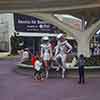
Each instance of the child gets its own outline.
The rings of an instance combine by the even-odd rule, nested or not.
[[[40,57],[39,56],[35,56],[37,57],[33,59],[34,65],[34,79],[37,80],[43,80],[42,75],[42,62],[40,61]]]
[[[79,75],[79,83],[78,81],[79,84],[83,83],[84,84],[85,83],[84,70],[85,62],[84,55],[82,53],[79,57],[78,62]]]

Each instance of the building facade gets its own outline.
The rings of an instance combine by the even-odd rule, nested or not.
[[[0,51],[5,52],[5,51],[7,52],[11,52],[11,43],[10,39],[12,35],[13,37],[15,32],[17,36],[17,37],[21,37],[23,41],[24,44],[23,45],[24,48],[31,48],[33,52],[38,50],[39,46],[41,42],[41,37],[45,36],[45,35],[50,37],[54,37],[59,33],[61,33],[61,31],[56,27],[50,24],[46,23],[42,20],[32,16],[23,15],[21,14],[11,13],[8,13],[4,14],[0,14]]]

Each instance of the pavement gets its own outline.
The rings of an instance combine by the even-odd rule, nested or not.
[[[8,60],[0,60],[0,100],[100,100],[100,78],[92,78],[86,79],[86,83],[83,85],[82,83],[81,85],[77,83],[78,79],[76,78],[72,79],[72,78],[59,79],[55,78],[51,78],[47,80],[41,81],[37,81],[33,80],[32,76],[31,75],[27,75],[21,74],[15,72],[16,64],[17,61],[18,63],[18,59],[12,59]],[[98,74],[100,74],[99,72]]]
[[[88,78],[100,78],[100,66],[85,66],[85,77]],[[32,76],[33,70],[32,71],[33,67],[32,65],[28,65],[20,63],[17,62],[16,65],[16,71],[15,69],[16,73],[17,73],[25,75],[29,75]],[[78,66],[72,66],[74,67],[68,66],[66,68],[67,70],[65,74],[65,78],[78,78]],[[61,78],[61,70],[57,72],[56,73],[57,66],[53,66],[52,69],[49,70],[49,78]]]

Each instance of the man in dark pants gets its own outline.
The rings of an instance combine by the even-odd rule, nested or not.
[[[82,53],[79,57],[78,62],[79,75],[79,83],[78,81],[79,84],[83,83],[84,85],[85,81],[84,72],[85,60],[83,55]]]

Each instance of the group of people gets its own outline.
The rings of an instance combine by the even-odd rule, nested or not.
[[[48,72],[52,62],[53,60],[57,65],[58,66],[56,70],[57,72],[61,67],[62,71],[62,78],[66,77],[65,76],[66,66],[66,59],[67,55],[71,52],[72,48],[72,47],[67,41],[64,36],[64,34],[58,34],[57,39],[57,44],[52,50],[52,44],[50,44],[49,39],[50,38],[46,36],[45,35],[42,39],[43,42],[40,47],[41,47],[40,53],[36,54],[37,55],[32,57],[32,61],[33,67],[35,71],[34,74],[34,78],[37,79],[41,79],[41,80],[43,79],[42,74],[43,68],[45,72],[45,77],[47,80],[48,76]],[[84,66],[85,62],[84,57],[83,55],[80,55],[79,60],[78,59],[77,63],[79,67],[79,83],[82,83],[80,82],[84,83]]]
[[[100,44],[98,44],[94,49],[93,55],[96,56],[100,56]]]
[[[92,45],[91,49],[90,47],[91,52],[91,56],[100,56],[100,44],[98,44],[94,46]]]

